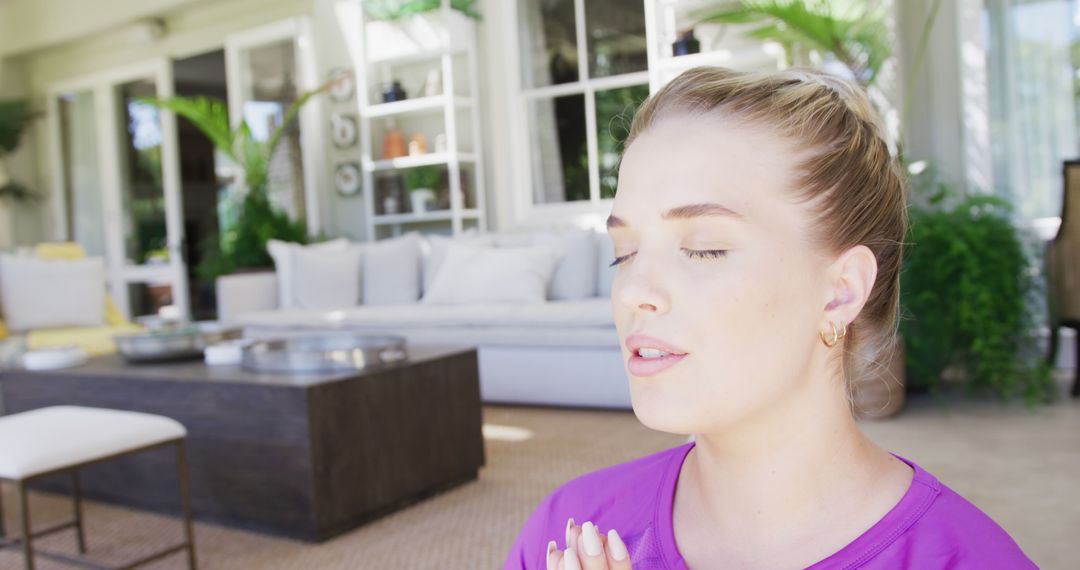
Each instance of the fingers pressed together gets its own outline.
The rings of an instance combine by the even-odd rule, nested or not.
[[[577,527],[571,517],[566,524],[565,550],[559,550],[557,543],[553,540],[548,543],[546,557],[548,570],[631,570],[631,564],[626,547],[615,529],[611,529],[604,535],[591,521]]]

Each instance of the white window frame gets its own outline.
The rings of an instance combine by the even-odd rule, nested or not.
[[[651,76],[648,67],[643,71],[599,78],[590,78],[585,16],[585,0],[574,0],[579,81],[533,88],[525,88],[521,70],[521,57],[510,57],[508,84],[512,83],[513,100],[516,108],[511,126],[515,142],[515,185],[517,189],[515,215],[517,223],[557,223],[589,215],[609,211],[613,200],[609,198],[601,198],[601,189],[595,96],[596,92],[628,87],[650,85]],[[585,95],[586,143],[589,167],[589,200],[565,202],[534,203],[532,163],[533,139],[529,122],[529,103],[538,100],[547,100],[568,95]],[[513,0],[509,11],[514,46],[521,46],[519,11],[520,0]],[[649,0],[644,0],[646,7],[645,13],[646,37],[651,38],[649,17],[650,11]]]

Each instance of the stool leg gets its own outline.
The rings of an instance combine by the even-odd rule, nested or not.
[[[87,550],[83,522],[81,491],[78,469],[71,469],[72,497],[73,497],[74,517],[79,554],[85,554]]]
[[[3,503],[3,486],[4,485],[0,484],[0,540],[6,537],[4,514]]]
[[[185,538],[187,544],[188,562],[189,570],[196,570],[197,568],[190,501],[190,495],[188,475],[188,468],[184,440],[177,441],[177,458],[183,522]]]
[[[28,490],[25,481],[19,481],[17,485],[21,511],[22,540],[26,570],[34,570],[34,563],[32,543],[33,538],[31,528],[29,505]]]

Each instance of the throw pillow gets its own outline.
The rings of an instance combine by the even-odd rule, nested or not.
[[[610,235],[605,231],[601,231],[596,234],[597,253],[596,257],[597,263],[597,295],[601,297],[611,297],[612,285],[617,269],[609,266],[615,259],[613,244]]]
[[[295,281],[291,252],[297,248],[315,250],[331,250],[342,251],[349,247],[350,243],[345,237],[315,244],[305,245],[273,239],[268,240],[267,245],[268,253],[274,261],[278,287],[278,309],[290,309],[297,308],[293,302],[294,296],[291,284]]]
[[[420,240],[418,234],[411,232],[400,237],[377,241],[366,246],[363,258],[363,302],[368,305],[383,305],[415,303],[420,297],[421,276],[420,261]]]
[[[534,245],[548,245],[558,252],[559,259],[548,288],[548,298],[554,300],[578,300],[596,296],[597,287],[595,231],[578,228],[538,232],[534,236]]]
[[[455,243],[479,247],[490,247],[493,243],[493,237],[488,234],[468,234],[454,238],[435,234],[425,236],[425,248],[423,263],[423,292],[429,291],[438,272],[446,257],[447,249],[451,243]]]
[[[25,331],[44,328],[104,326],[105,317],[105,274],[104,263],[101,258],[91,258],[80,260],[47,260],[3,254],[0,258],[0,304],[3,308],[6,326],[14,331]]]
[[[314,310],[336,309],[355,306],[361,303],[362,267],[362,246],[353,244],[341,251],[331,249],[291,248],[291,264],[293,272],[293,279],[291,285],[291,303],[294,308]]]
[[[546,299],[547,287],[552,275],[557,259],[555,252],[548,246],[536,246],[502,249],[475,247],[459,244],[450,244],[445,260],[423,302],[429,304],[543,303]]]

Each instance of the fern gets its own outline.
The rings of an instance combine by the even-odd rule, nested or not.
[[[274,207],[269,198],[267,188],[270,162],[278,146],[306,103],[330,86],[330,82],[303,94],[287,108],[282,121],[266,141],[257,140],[246,121],[240,121],[236,128],[231,127],[226,103],[214,98],[206,97],[138,98],[142,102],[174,112],[195,125],[223,153],[243,170],[244,184],[248,188],[234,226],[224,229],[221,236],[204,244],[204,262],[196,269],[201,278],[209,281],[239,269],[268,266],[272,262],[266,251],[266,242],[271,239],[299,242],[307,241],[307,232],[304,222],[290,220],[286,213]]]
[[[839,0],[742,0],[700,10],[695,14],[703,22],[734,24],[753,24],[758,26],[749,32],[750,36],[767,41],[774,41],[784,46],[790,60],[797,49],[811,50],[832,55],[850,71],[853,78],[865,87],[873,84],[882,66],[892,53],[883,8],[871,9],[863,2]]]

